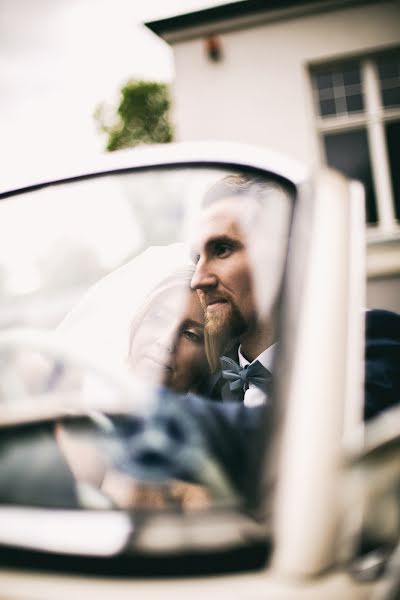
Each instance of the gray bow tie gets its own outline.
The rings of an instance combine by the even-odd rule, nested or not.
[[[253,384],[266,393],[269,393],[272,381],[272,375],[258,360],[242,368],[231,358],[224,356],[220,358],[222,370],[222,375],[229,383],[229,388],[233,394],[237,394],[241,392],[245,384]]]

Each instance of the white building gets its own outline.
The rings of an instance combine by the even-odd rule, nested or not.
[[[237,2],[147,23],[147,27],[171,45],[174,54],[176,77],[174,84],[174,116],[177,138],[181,140],[219,139],[241,141],[270,147],[313,165],[328,163],[365,182],[367,191],[368,246],[368,304],[400,310],[400,1],[320,0],[285,1],[269,0],[242,0]]]

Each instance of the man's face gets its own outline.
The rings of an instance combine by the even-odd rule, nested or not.
[[[197,266],[191,284],[192,288],[197,290],[205,312],[207,329],[211,334],[228,333],[234,337],[239,337],[248,331],[256,322],[256,312],[253,293],[253,283],[248,254],[246,237],[240,225],[240,217],[244,204],[234,199],[227,198],[219,201],[205,210],[202,215],[199,226],[197,238],[193,245],[193,251],[197,260]]]

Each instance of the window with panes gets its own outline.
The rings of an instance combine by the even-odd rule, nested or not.
[[[395,48],[363,57],[310,67],[313,93],[321,150],[326,163],[363,182],[366,190],[366,210],[368,224],[378,227],[382,232],[398,231],[400,223],[400,48]]]

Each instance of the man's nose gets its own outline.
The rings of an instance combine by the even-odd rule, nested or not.
[[[217,278],[215,274],[209,268],[207,262],[200,259],[196,266],[196,268],[191,281],[191,288],[195,290],[198,289],[202,289],[216,287],[217,283]]]

